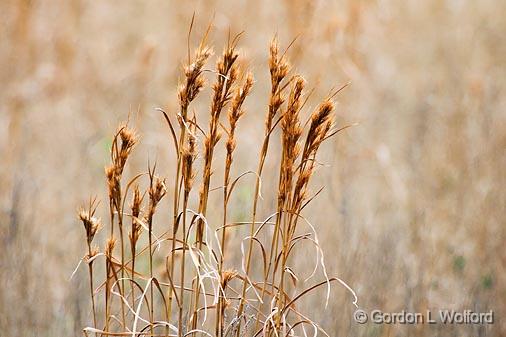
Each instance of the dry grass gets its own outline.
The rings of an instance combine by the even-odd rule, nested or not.
[[[172,116],[160,109],[171,135],[176,158],[172,201],[173,216],[162,215],[155,221],[158,205],[167,193],[166,179],[158,178],[155,165],[148,164],[148,171],[129,178],[123,175],[127,161],[138,139],[134,130],[126,124],[120,126],[113,139],[111,151],[111,163],[105,170],[108,185],[110,217],[105,248],[101,253],[92,243],[98,230],[103,227],[100,220],[95,217],[97,203],[93,198],[87,207],[78,212],[85,229],[88,252],[83,261],[88,264],[93,325],[84,329],[85,334],[115,335],[182,336],[197,335],[220,336],[295,336],[321,332],[327,334],[319,325],[298,308],[298,301],[315,289],[338,280],[327,276],[316,228],[304,217],[302,211],[313,198],[308,192],[308,184],[318,165],[317,154],[322,143],[340,130],[334,127],[332,94],[317,107],[303,125],[305,103],[304,80],[300,75],[292,75],[284,52],[280,55],[277,39],[272,41],[270,51],[271,90],[257,172],[245,172],[235,177],[231,177],[234,149],[241,136],[236,133],[237,124],[245,112],[242,107],[254,84],[252,75],[239,67],[236,47],[241,35],[230,38],[217,62],[207,131],[200,126],[195,115],[189,116],[190,107],[204,86],[203,70],[212,50],[206,46],[208,31],[191,59],[189,54],[179,92],[180,111]],[[262,221],[257,221],[257,207],[260,198],[263,166],[268,153],[269,141],[279,127],[281,131],[281,153],[279,157],[279,185],[277,191],[277,210]],[[248,173],[256,177],[250,222],[239,222],[229,217],[229,201],[234,198],[234,189]],[[314,245],[316,260],[312,274],[303,280],[291,266],[303,244]],[[211,189],[214,154],[224,131],[226,135],[223,187]],[[250,234],[242,239],[234,235],[234,240],[239,240],[243,252],[240,264],[232,264],[226,238],[240,226],[250,226]],[[206,218],[209,195],[223,189],[223,218],[221,223],[212,224]],[[201,186],[198,195],[198,208],[195,212],[188,205],[194,191],[195,161],[199,159],[203,160]],[[105,272],[98,273],[94,268],[96,259],[105,259]],[[124,227],[128,218],[132,224],[126,241]],[[227,109],[228,125],[224,125],[220,116]],[[324,280],[314,280],[319,268],[323,272]],[[142,193],[138,185],[147,180],[147,189]],[[196,149],[201,147],[204,151],[201,159]],[[132,199],[130,209],[125,208],[128,199]],[[147,264],[147,273],[139,266]],[[160,249],[167,244],[171,249]],[[251,265],[260,266],[252,271]],[[160,261],[166,261],[161,269]]]
[[[506,115],[505,18],[506,2],[451,0],[405,1],[401,0],[271,1],[190,1],[184,4],[159,0],[140,2],[61,0],[0,0],[0,151],[2,158],[0,165],[0,336],[81,336],[83,326],[93,325],[88,270],[83,262],[72,279],[68,280],[81,255],[89,252],[82,228],[76,225],[75,206],[88,203],[91,191],[101,202],[94,215],[105,223],[91,248],[106,246],[109,228],[108,190],[104,187],[103,168],[110,163],[110,150],[116,126],[128,116],[141,137],[124,170],[123,190],[129,178],[156,165],[156,175],[166,176],[167,193],[155,209],[153,242],[174,224],[173,200],[177,163],[170,130],[156,107],[162,107],[170,117],[179,140],[178,122],[175,115],[180,109],[178,84],[185,84],[180,64],[187,64],[188,21],[194,11],[199,18],[190,46],[197,46],[210,20],[215,23],[207,41],[220,52],[210,55],[202,74],[206,84],[188,108],[188,118],[196,117],[202,129],[209,133],[210,100],[215,79],[214,65],[227,43],[229,31],[242,32],[237,65],[254,73],[256,83],[241,107],[245,112],[237,123],[229,186],[243,172],[258,170],[265,131],[266,112],[272,92],[269,70],[269,43],[275,31],[284,48],[297,36],[289,51],[292,74],[304,73],[305,111],[313,111],[329,93],[327,89],[350,82],[344,94],[335,98],[337,125],[360,123],[320,147],[318,161],[327,166],[312,176],[310,196],[325,188],[304,210],[318,229],[329,275],[339,275],[355,288],[363,309],[423,311],[440,308],[494,310],[497,319],[493,325],[359,325],[353,322],[349,291],[341,287],[332,287],[327,310],[321,301],[326,295],[326,286],[314,289],[314,296],[303,297],[296,303],[302,312],[309,312],[332,336],[502,336],[506,334],[504,293],[506,281],[505,256],[506,181],[505,174]],[[262,197],[256,203],[255,227],[278,208],[279,164],[283,152],[281,122],[270,137],[261,180]],[[221,140],[214,148],[206,220],[213,226],[223,226],[224,186],[228,135],[220,125]],[[186,207],[182,192],[178,208],[199,209],[205,153],[203,133],[197,129],[194,150],[188,145],[185,163],[194,163],[179,170],[193,183]],[[149,275],[148,235],[142,224],[125,215],[123,223],[123,243],[127,256],[141,255],[134,261],[126,260],[144,275]],[[238,224],[217,235],[226,245],[222,271],[231,271],[230,278],[249,251],[250,225]],[[227,219],[251,223],[256,174],[250,173],[239,180],[227,204]],[[143,219],[149,203],[149,174],[130,186],[124,209],[129,213],[137,184],[138,218]],[[304,279],[312,273],[314,251],[308,245],[299,247],[299,257],[288,265]],[[172,242],[163,242],[153,255],[153,273],[167,283],[164,256],[171,255]],[[252,242],[250,275],[262,273],[260,247]],[[95,289],[106,273],[105,257],[101,254],[93,262]],[[96,302],[98,325],[103,324],[104,297]],[[120,234],[116,223],[114,257],[120,260]],[[230,102],[219,118],[227,128]],[[134,297],[143,294],[136,286],[125,280],[127,290],[132,284]],[[226,285],[243,291],[236,277]],[[138,236],[132,254],[129,231]],[[284,89],[285,107],[294,81]],[[181,265],[181,251],[174,253],[175,264]],[[172,315],[180,314],[173,297]],[[242,70],[235,84],[245,83]],[[161,302],[153,311],[160,318]],[[307,128],[305,115],[299,122]]]

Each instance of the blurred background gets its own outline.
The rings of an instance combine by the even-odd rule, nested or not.
[[[147,159],[159,161],[159,174],[171,177],[174,156],[166,125],[156,107],[162,107],[173,116],[177,111],[177,84],[186,55],[188,28],[193,12],[197,18],[190,45],[195,46],[211,21],[210,42],[219,54],[230,33],[245,32],[240,43],[242,63],[254,71],[256,82],[252,96],[247,99],[245,120],[240,121],[235,174],[257,168],[250,149],[258,149],[270,84],[267,61],[269,42],[276,33],[283,48],[297,37],[288,54],[295,72],[300,72],[315,90],[309,104],[313,108],[332,88],[351,83],[337,98],[338,125],[359,124],[334,137],[319,156],[323,164],[312,184],[313,191],[326,187],[305,213],[317,227],[330,275],[338,275],[357,291],[360,308],[387,312],[447,309],[495,312],[494,325],[359,325],[353,322],[351,295],[339,285],[333,288],[328,309],[323,308],[325,292],[317,293],[303,304],[332,336],[501,336],[506,334],[506,173],[506,1],[437,0],[415,1],[388,0],[284,1],[159,1],[1,0],[0,13],[0,336],[79,336],[91,319],[85,268],[81,268],[70,281],[71,274],[85,251],[84,230],[76,218],[76,209],[93,194],[103,200],[101,214],[106,219],[106,187],[102,169],[109,160],[111,137],[119,122],[129,118],[141,135],[141,143],[135,150],[130,173],[146,169]],[[240,219],[251,198],[252,180],[237,192],[234,217]],[[194,107],[197,115],[205,121],[210,92],[207,87]],[[267,216],[275,199],[265,199],[262,211]],[[276,166],[276,144],[267,165]],[[206,68],[214,68],[214,57]],[[276,174],[265,178],[276,182]]]

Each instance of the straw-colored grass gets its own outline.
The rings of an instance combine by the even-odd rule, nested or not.
[[[270,47],[271,92],[268,103],[263,140],[259,141],[258,170],[233,176],[234,150],[241,137],[236,128],[245,112],[243,105],[254,86],[253,74],[239,66],[237,47],[241,35],[230,38],[216,65],[210,108],[208,127],[204,127],[191,112],[191,105],[205,85],[204,73],[207,61],[213,51],[207,45],[207,32],[192,57],[188,56],[179,90],[179,112],[171,114],[159,109],[168,129],[176,156],[174,178],[159,178],[155,163],[148,163],[148,170],[129,178],[124,175],[126,165],[139,138],[128,123],[121,125],[113,138],[110,165],[105,169],[109,195],[109,217],[107,226],[94,215],[99,204],[93,198],[87,207],[78,211],[85,228],[88,251],[84,261],[88,264],[93,325],[84,329],[85,335],[120,336],[181,336],[195,335],[220,336],[301,336],[325,331],[296,305],[301,297],[310,296],[313,289],[326,286],[339,279],[327,276],[317,236],[317,231],[301,213],[314,196],[309,191],[310,181],[318,165],[317,154],[322,143],[338,131],[334,124],[332,97],[338,92],[333,92],[304,119],[308,95],[305,90],[306,82],[299,74],[292,74],[285,51],[281,52],[275,38]],[[279,160],[279,183],[276,193],[277,207],[266,219],[258,219],[257,209],[260,202],[263,170],[271,139],[279,134],[281,138],[281,152],[270,154]],[[249,222],[237,222],[229,217],[230,200],[234,198],[234,187],[244,177],[251,174],[256,178]],[[317,257],[313,273],[305,281],[290,267],[302,243],[313,245]],[[212,224],[206,219],[209,195],[222,190],[223,220]],[[249,227],[249,235],[241,239],[241,264],[234,265],[233,253],[227,247],[230,234],[245,226]],[[226,146],[222,187],[218,189],[211,188],[215,161],[215,150],[220,146]],[[103,253],[92,244],[100,228],[107,239]],[[163,214],[155,217],[160,202],[172,203],[173,217]],[[194,186],[197,160],[203,161],[199,186]],[[96,259],[105,259],[105,271],[94,268]],[[198,210],[189,209],[191,197],[198,198]],[[316,279],[316,275],[324,275],[323,279]],[[162,269],[159,261],[166,261]],[[141,184],[148,186],[143,192]]]

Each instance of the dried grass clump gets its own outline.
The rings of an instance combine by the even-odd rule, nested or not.
[[[156,165],[130,179],[123,177],[124,169],[138,139],[135,131],[125,124],[119,127],[112,144],[111,163],[105,170],[109,192],[109,225],[105,249],[102,254],[92,244],[102,221],[95,217],[98,202],[91,200],[87,208],[80,211],[78,216],[85,226],[88,251],[85,260],[88,264],[93,318],[93,327],[84,328],[85,335],[118,336],[184,336],[200,334],[210,336],[284,336],[307,335],[307,331],[324,331],[313,321],[297,309],[297,302],[312,290],[340,279],[327,277],[315,228],[300,214],[310,200],[308,186],[317,165],[316,157],[321,144],[337,131],[334,127],[332,95],[323,101],[304,124],[302,111],[309,96],[305,91],[305,81],[301,76],[292,74],[284,52],[280,53],[277,41],[273,39],[270,49],[271,92],[269,97],[264,136],[260,150],[250,222],[244,223],[230,221],[228,209],[235,185],[247,172],[233,178],[231,172],[236,145],[241,139],[236,127],[244,113],[243,105],[254,85],[253,75],[237,66],[239,35],[229,40],[216,65],[208,128],[201,127],[194,116],[189,116],[189,107],[205,85],[204,67],[212,52],[204,38],[192,58],[188,58],[179,92],[180,111],[173,117],[160,109],[170,129],[176,155],[176,172],[171,190],[167,188],[167,180],[156,175]],[[257,214],[263,170],[271,138],[276,127],[281,130],[281,147],[276,212],[260,222]],[[223,220],[217,224],[209,223],[206,219],[215,150],[224,134],[225,155],[223,178]],[[314,245],[317,261],[311,277],[301,281],[290,265],[297,248],[303,241]],[[224,268],[232,263],[233,251],[227,249],[228,232],[238,230],[249,225],[249,235],[239,243],[242,248],[241,265]],[[158,205],[167,199],[172,203],[173,217],[155,225],[154,217]],[[198,144],[203,141],[201,184],[198,191],[194,188]],[[98,282],[93,263],[98,258],[105,259],[104,281]],[[315,277],[318,267],[322,270],[323,279],[297,292],[297,282],[305,284]],[[188,208],[190,196],[198,196],[198,210]],[[154,226],[163,226],[161,236],[155,236]],[[144,192],[140,187],[143,178],[147,187]],[[158,249],[163,244],[171,247],[166,251]],[[169,190],[175,191],[169,198],[167,194]],[[165,266],[161,269],[160,260],[165,261]],[[253,263],[262,268],[252,268]]]

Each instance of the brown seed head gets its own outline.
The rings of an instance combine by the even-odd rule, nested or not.
[[[302,133],[302,129],[300,126],[299,117],[299,113],[301,102],[302,93],[304,86],[304,81],[302,77],[297,77],[292,87],[289,98],[286,112],[284,113],[282,123],[283,137],[290,147],[293,147],[300,137]]]
[[[290,67],[284,56],[279,56],[279,49],[277,40],[275,37],[270,44],[270,52],[269,65],[271,77],[271,92],[269,102],[269,109],[266,120],[266,132],[269,132],[272,126],[273,119],[278,112],[285,99],[283,97],[281,84],[288,74],[290,70]]]
[[[151,187],[149,192],[151,201],[156,205],[165,196],[166,192],[166,190],[165,179],[162,180],[156,176],[154,184]]]
[[[252,74],[248,73],[246,76],[246,80],[242,86],[236,89],[232,102],[228,112],[229,128],[228,132],[228,137],[226,145],[227,154],[226,165],[227,168],[230,167],[232,160],[231,156],[236,146],[235,136],[235,132],[238,120],[244,113],[242,106],[246,98],[249,94],[252,88],[254,80]]]
[[[116,241],[116,239],[111,237],[112,238],[108,238],[105,249],[105,255],[109,258],[107,259],[112,259],[112,256]]]
[[[113,164],[111,164],[105,168],[105,173],[107,181],[110,201],[111,200],[117,207],[119,205],[119,201],[121,197],[120,188],[120,177],[118,174],[117,166]]]
[[[249,94],[252,88],[254,82],[252,74],[248,73],[245,81],[242,87],[237,88],[234,95],[233,100],[232,98],[232,103],[228,112],[228,119],[230,124],[230,128],[229,132],[232,133],[235,128],[237,122],[239,118],[243,115],[244,111],[240,110],[246,98]]]
[[[222,273],[221,282],[221,284],[223,289],[226,289],[228,283],[238,275],[237,271],[231,270],[227,270]]]
[[[182,159],[182,172],[184,183],[185,192],[189,193],[193,185],[193,182],[195,175],[193,171],[193,163],[196,156],[196,152],[195,148],[196,144],[195,137],[193,134],[188,134],[188,144],[183,148]]]
[[[79,213],[78,214],[79,219],[81,220],[84,226],[86,233],[88,244],[92,244],[91,243],[94,237],[98,230],[102,227],[100,219],[92,215],[94,214],[88,210],[80,209]]]
[[[134,130],[127,127],[127,125],[121,125],[114,139],[112,150],[112,162],[115,168],[117,176],[121,176],[127,160],[132,150],[138,139],[138,138]],[[118,137],[121,143],[122,144],[118,145]]]
[[[150,199],[148,213],[148,221],[151,226],[151,220],[156,210],[156,208],[161,199],[164,197],[167,191],[165,183],[165,179],[161,180],[161,179],[157,177],[151,176],[151,182],[149,190],[149,197]]]
[[[290,66],[284,55],[279,56],[279,45],[276,37],[271,41],[270,48],[270,52],[269,65],[271,76],[271,81],[272,87],[278,87],[281,82],[287,75],[290,70]]]
[[[194,62],[184,67],[185,80],[181,85],[180,83],[178,93],[183,117],[186,121],[186,115],[189,104],[194,100],[205,84],[205,81],[202,75],[203,68],[207,60],[212,53],[212,49],[202,46],[197,49]]]
[[[96,247],[95,245],[91,247],[90,248],[89,252],[85,255],[85,260],[87,263],[91,263],[94,261],[89,261],[99,253],[99,249],[97,245]]]
[[[139,216],[141,209],[142,201],[143,197],[141,195],[138,185],[135,185],[134,190],[132,204],[131,206],[132,214],[135,217],[139,217]]]
[[[132,229],[129,233],[129,238],[131,242],[132,246],[134,246],[138,240],[142,231],[142,225],[139,223],[140,219],[141,206],[143,197],[141,195],[138,184],[134,189],[134,194],[132,203],[131,207],[132,213]]]
[[[316,153],[319,147],[325,138],[328,134],[333,124],[333,117],[332,112],[334,108],[334,103],[330,100],[326,100],[321,103],[317,110],[315,110],[311,116],[311,121],[307,136],[303,155],[304,159],[308,159]]]

